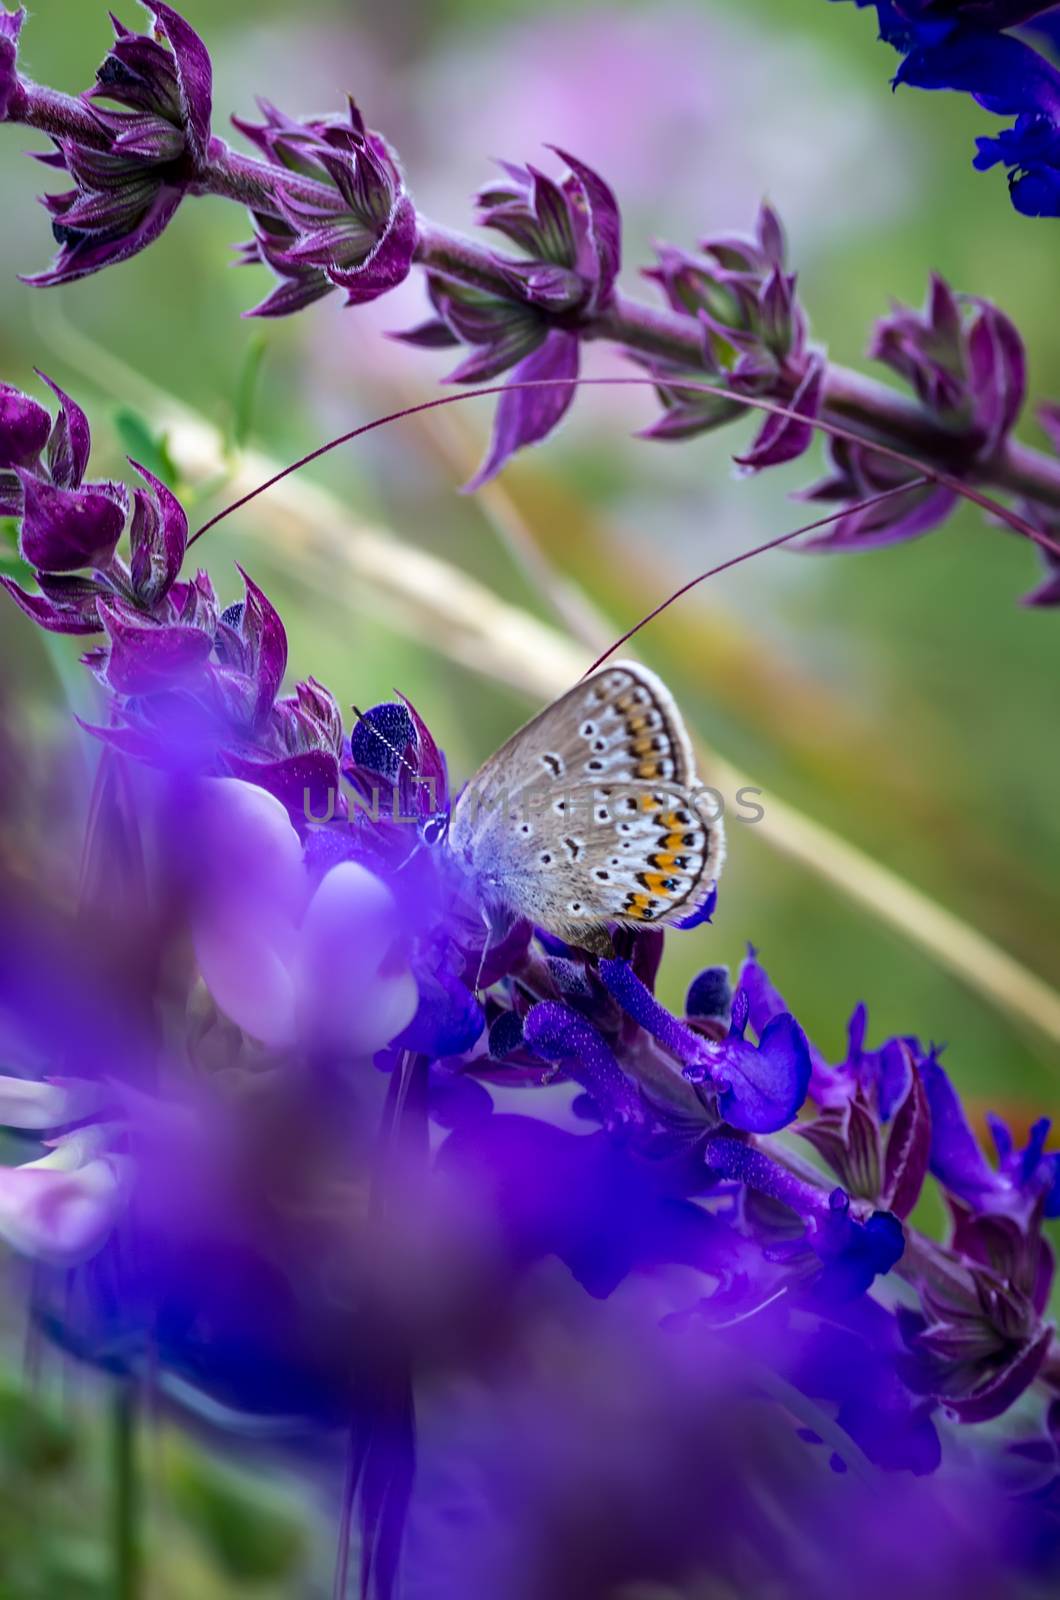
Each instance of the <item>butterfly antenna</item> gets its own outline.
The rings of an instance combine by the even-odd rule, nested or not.
[[[486,935],[481,952],[472,993],[477,995],[481,987],[481,982],[487,958],[493,942],[493,931],[488,912],[482,907],[481,912],[486,931]]]
[[[419,774],[406,757],[389,739],[355,704],[351,708],[359,721],[366,723],[373,735],[378,738],[396,759],[415,779],[419,780]]]
[[[905,452],[866,438],[853,430],[823,417],[809,417],[787,405],[758,396],[749,396],[718,384],[683,378],[681,388],[738,402],[740,406],[807,425],[832,438],[845,441],[912,470],[976,505],[1049,552],[1060,556],[1060,543],[1004,504],[952,474],[933,468]],[[656,378],[619,375],[592,377],[527,379],[487,385],[413,404],[370,420],[331,439],[288,464],[214,514],[194,532],[188,542],[189,548],[210,529],[291,475],[330,452],[366,434],[396,422],[430,412],[441,407],[491,396],[511,395],[515,391],[574,389],[581,387],[658,387]]]
[[[706,580],[798,537],[899,495],[922,487],[933,480],[926,475],[881,492],[807,524],[784,533],[739,554],[697,575],[675,590],[613,642],[583,673],[583,679],[592,674],[631,638],[679,599]]]

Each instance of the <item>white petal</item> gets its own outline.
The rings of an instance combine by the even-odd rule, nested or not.
[[[260,907],[269,907],[272,916],[298,920],[309,896],[301,842],[284,806],[274,795],[256,785],[234,778],[204,780],[192,819],[204,888],[230,906],[239,903],[252,913]]]
[[[411,1020],[418,1002],[417,986],[409,969],[391,971],[391,949],[398,926],[397,906],[386,884],[359,863],[345,862],[332,869],[323,879],[307,911],[302,929],[297,968],[297,1004],[302,1033],[316,1042],[357,1055],[369,1054],[383,1046]],[[388,969],[386,976],[380,975],[384,962]]]
[[[89,1113],[100,1103],[101,1093],[98,1086],[85,1080],[65,1079],[46,1081],[0,1076],[0,1126],[22,1129],[48,1129],[73,1121]]]
[[[18,1253],[59,1266],[70,1266],[87,1259],[102,1246],[123,1204],[124,1186],[116,1165],[107,1159],[97,1159],[73,1172],[51,1170],[34,1163],[19,1168],[0,1168],[0,1233]]]
[[[256,925],[238,910],[226,916],[219,910],[212,915],[200,917],[194,930],[194,946],[200,972],[219,1009],[244,1031],[274,1049],[291,1044],[295,1036],[294,986],[290,966],[297,940],[293,926],[279,928],[265,916]]]

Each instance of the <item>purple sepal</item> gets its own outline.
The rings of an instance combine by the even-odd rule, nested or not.
[[[981,453],[988,456],[996,452],[1004,442],[1020,413],[1026,391],[1026,354],[1022,340],[1012,321],[995,307],[984,302],[968,336],[969,380],[977,426],[983,435]]]
[[[130,458],[130,463],[150,487],[150,497],[137,489],[130,529],[133,580],[140,598],[152,606],[168,594],[179,575],[187,548],[188,519],[180,503],[170,489],[145,467]]]
[[[241,636],[250,653],[250,671],[256,682],[255,719],[263,718],[272,707],[280,687],[287,664],[287,637],[281,618],[265,594],[237,563],[237,567],[243,579],[246,593],[240,621]]]
[[[769,414],[746,455],[734,457],[737,463],[752,472],[791,461],[802,455],[811,445],[815,431],[811,420],[802,421],[794,417]],[[825,369],[824,363],[814,359],[809,365],[790,403],[790,409],[798,413],[800,418],[815,419],[820,409]]]
[[[644,1119],[638,1090],[623,1072],[613,1053],[595,1027],[570,1007],[559,1002],[543,1001],[532,1007],[524,1020],[524,1043],[533,1053],[566,1072],[592,1095],[608,1124],[636,1123]]]
[[[593,285],[587,309],[591,312],[601,309],[609,301],[621,262],[621,220],[617,199],[608,184],[590,167],[557,146],[551,146],[574,174],[581,192],[588,233],[587,243],[592,266],[586,274],[591,280]]]
[[[338,759],[324,750],[314,750],[268,761],[245,758],[231,752],[223,752],[223,764],[231,775],[266,790],[283,804],[296,824],[305,825],[309,812],[315,820],[330,816],[342,819],[346,814],[346,800],[341,791]]]
[[[212,67],[209,54],[202,40],[186,20],[162,0],[140,0],[156,19],[157,30],[163,34],[172,49],[184,121],[191,149],[198,159],[204,159],[209,144],[212,103]]]
[[[25,497],[20,543],[21,553],[29,564],[41,571],[62,572],[106,565],[112,556],[124,527],[127,509],[127,494],[123,485],[109,484],[70,490],[55,487],[23,469],[17,469]]]
[[[210,655],[211,641],[208,635],[195,628],[158,623],[123,600],[115,598],[98,602],[99,614],[110,642],[105,671],[106,681],[115,692],[125,695],[142,695],[166,689],[199,675]]]
[[[25,8],[21,7],[13,13],[6,11],[6,5],[0,13],[0,122],[7,117],[11,98],[18,86],[17,61],[19,35],[26,16]]]
[[[242,313],[245,318],[255,317],[274,318],[295,314],[332,292],[336,286],[321,272],[315,272],[298,278],[285,279],[258,305]]]
[[[7,383],[0,383],[0,469],[18,468],[36,462],[48,439],[52,426],[51,416],[39,403]]]
[[[332,283],[346,290],[346,305],[364,304],[378,298],[400,284],[409,275],[417,240],[417,218],[411,199],[402,195],[388,219],[385,231],[361,265],[348,268],[332,266],[326,270]]]
[[[422,349],[442,349],[456,347],[460,341],[444,321],[438,317],[432,317],[410,329],[393,331],[386,334],[389,339]]]
[[[918,1200],[929,1168],[932,1126],[930,1108],[918,1066],[912,1062],[908,1088],[894,1115],[886,1148],[881,1199],[886,1207],[901,1220],[908,1216]]]
[[[419,778],[433,783],[437,808],[448,808],[448,773],[445,755],[437,745],[429,729],[411,701],[403,695],[402,700],[407,710],[413,726],[417,748],[417,773]]]
[[[52,391],[60,402],[60,410],[49,437],[47,449],[47,463],[52,482],[60,488],[75,488],[81,484],[89,463],[91,440],[89,425],[85,413],[67,394],[44,373],[36,369],[40,378]]]
[[[72,576],[50,576],[42,574],[39,581],[47,581],[47,591],[37,595],[26,592],[11,578],[0,575],[0,585],[28,617],[44,630],[72,635],[90,635],[102,631],[96,603],[101,591],[99,585],[88,579]]]
[[[160,236],[172,218],[182,198],[182,190],[163,185],[156,192],[153,199],[134,227],[117,237],[102,237],[72,230],[68,238],[62,235],[61,220],[54,225],[59,231],[61,248],[52,266],[44,272],[22,277],[20,281],[35,287],[54,286],[74,281],[130,258],[144,249]]]
[[[465,487],[465,492],[473,492],[494,477],[511,455],[522,447],[539,442],[548,436],[564,417],[573,400],[575,379],[579,369],[579,341],[577,335],[555,328],[547,335],[542,344],[513,369],[511,383],[534,382],[552,379],[565,380],[556,384],[526,389],[507,389],[498,402],[490,451],[480,470]]]
[[[1003,1415],[1035,1379],[1053,1342],[1053,1327],[1047,1324],[1033,1339],[1028,1339],[1004,1366],[992,1376],[990,1380],[966,1396],[946,1397],[945,1404],[961,1423],[969,1424],[986,1422]]]

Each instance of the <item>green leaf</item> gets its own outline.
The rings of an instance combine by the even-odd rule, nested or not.
[[[125,452],[172,489],[176,490],[179,482],[179,473],[171,458],[164,434],[155,432],[145,418],[131,406],[121,406],[114,413],[113,422]]]
[[[263,362],[267,346],[265,336],[259,333],[250,340],[239,371],[234,397],[231,430],[231,442],[239,448],[245,445],[251,433]]]

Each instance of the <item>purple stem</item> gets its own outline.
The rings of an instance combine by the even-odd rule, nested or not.
[[[844,423],[869,441],[913,450],[923,462],[942,470],[963,470],[962,438],[946,428],[914,400],[857,371],[829,363],[825,381],[823,419]],[[695,319],[665,308],[650,306],[616,291],[606,309],[582,323],[581,334],[679,364],[692,372],[703,371],[700,327]],[[262,212],[276,212],[275,195],[279,185],[293,196],[326,207],[334,202],[334,192],[326,185],[232,149],[215,139],[208,155],[191,175],[190,188],[194,193],[218,195]],[[513,289],[489,248],[420,217],[416,261],[426,269],[479,290],[510,298]],[[72,137],[96,147],[106,147],[107,137],[85,100],[21,81],[11,96],[7,119],[52,135]],[[1007,441],[991,460],[975,464],[976,481],[1060,509],[1060,460],[1016,441]]]

